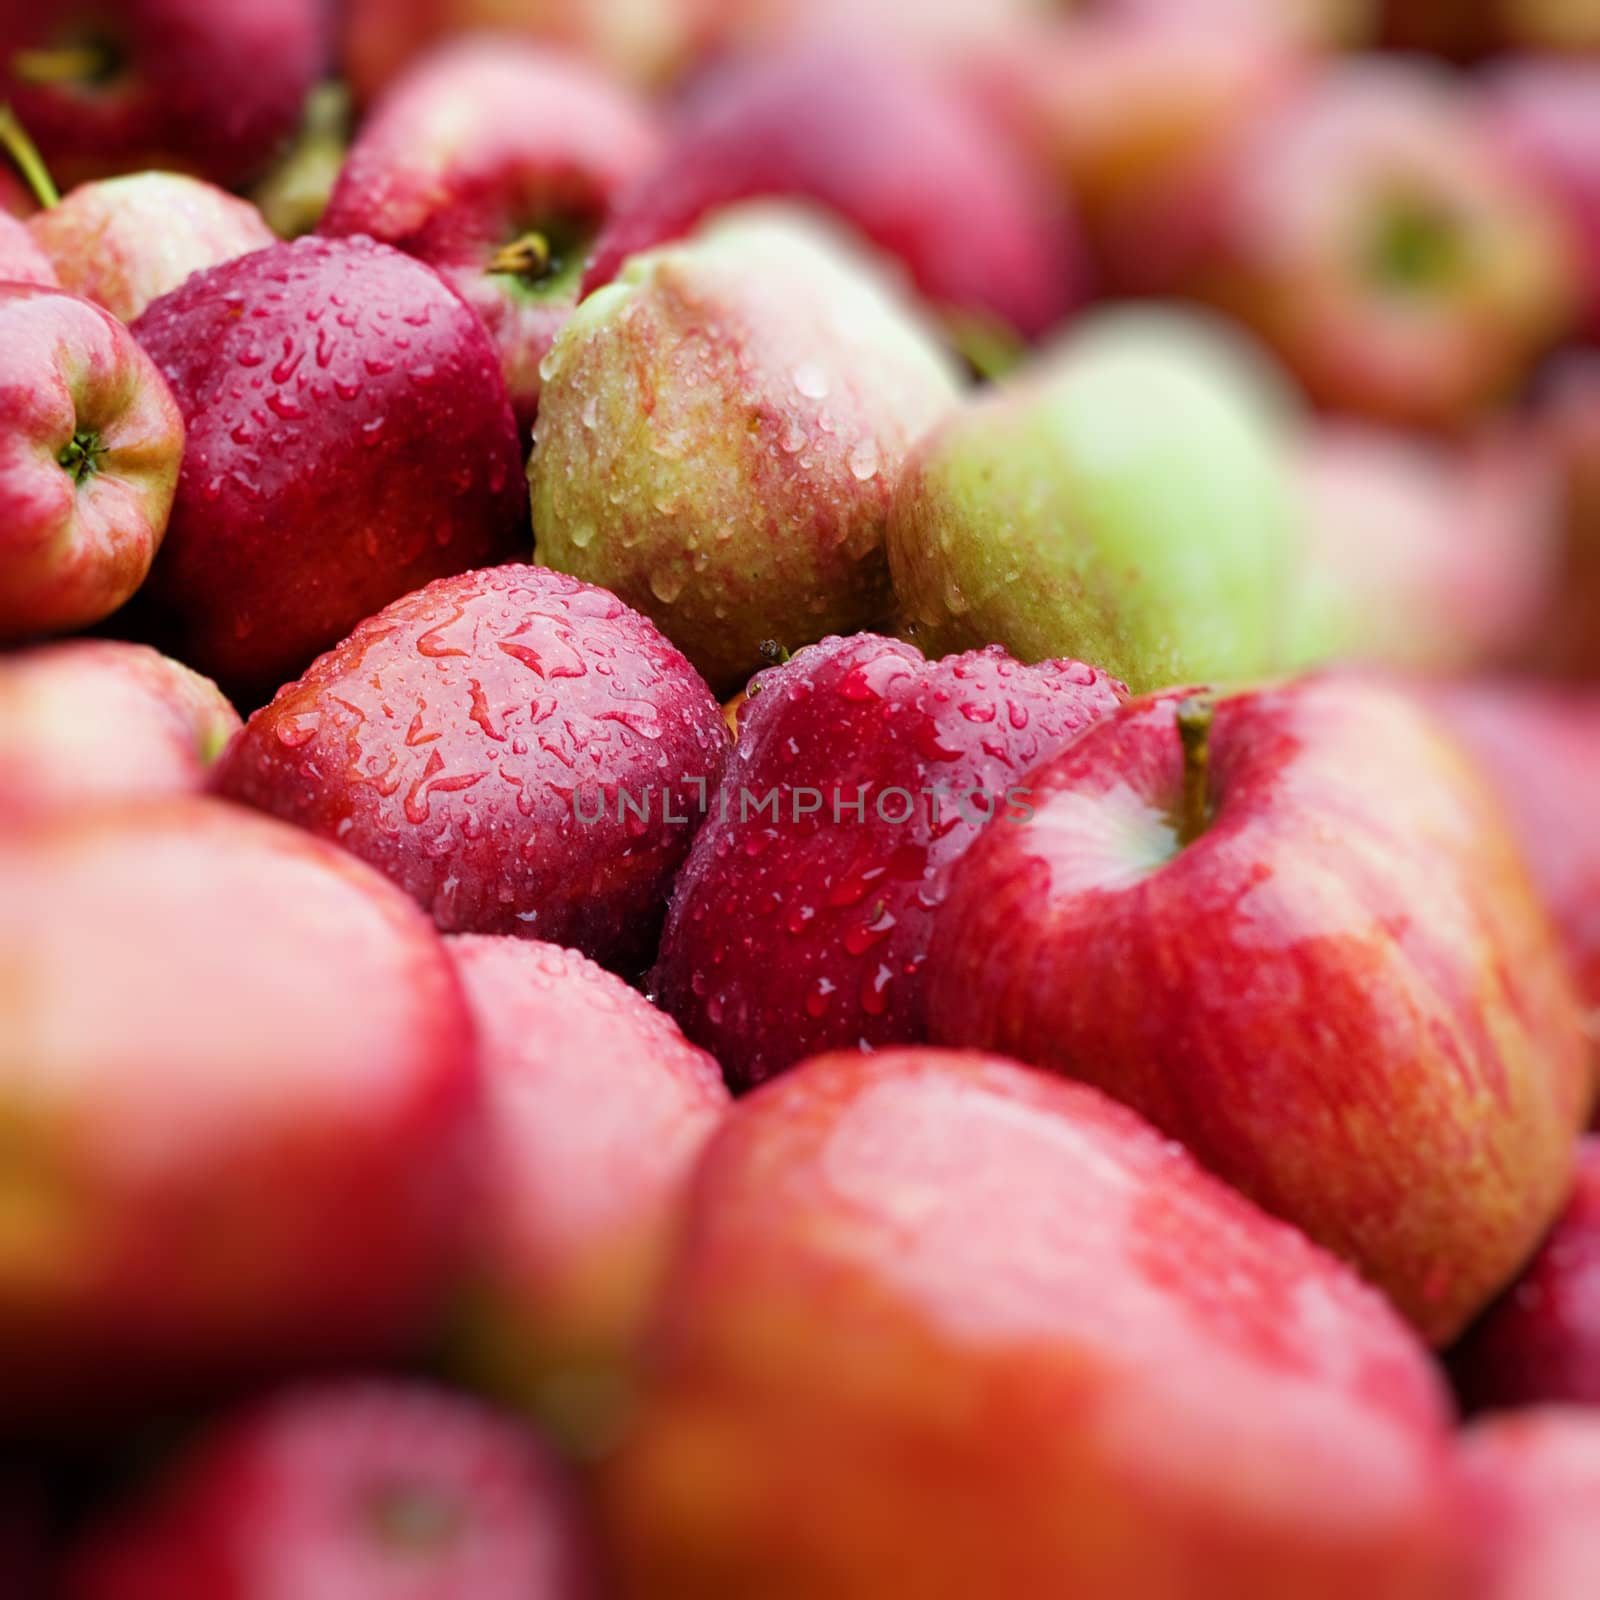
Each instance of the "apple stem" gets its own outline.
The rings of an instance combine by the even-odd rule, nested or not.
[[[113,54],[105,46],[88,43],[54,48],[27,49],[16,52],[11,59],[12,74],[19,80],[29,85],[45,87],[66,84],[96,83],[109,75],[114,62]]]
[[[50,209],[59,203],[60,195],[37,148],[9,105],[0,105],[0,148],[9,156],[43,209]]]
[[[547,273],[551,260],[551,247],[545,235],[537,231],[530,231],[502,248],[491,259],[486,270],[491,274],[508,274],[536,281]]]
[[[1179,826],[1180,844],[1187,847],[1203,835],[1210,820],[1210,738],[1217,703],[1211,694],[1199,694],[1179,702],[1176,711],[1176,721],[1183,754],[1183,794]]]

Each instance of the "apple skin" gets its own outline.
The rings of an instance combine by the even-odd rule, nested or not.
[[[791,212],[758,208],[726,214],[688,241],[631,258],[616,281],[582,301],[547,358],[531,478],[536,551],[545,564],[605,586],[654,619],[719,693],[731,693],[768,659],[769,640],[788,648],[870,626],[890,608],[883,538],[894,478],[912,442],[957,401],[955,369],[931,332],[872,269],[820,226]]]
[[[995,1058],[922,1049],[816,1057],[737,1104],[703,1156],[657,1322],[642,1398],[609,1473],[603,1505],[622,1598],[791,1597],[1119,1596],[1119,1600],[1317,1600],[1356,1593],[1410,1600],[1451,1595],[1447,1400],[1423,1350],[1380,1299],[1332,1259],[1201,1171],[1182,1150],[1100,1095]]]
[[[902,58],[832,44],[734,63],[702,85],[680,117],[659,163],[623,194],[598,241],[584,280],[585,293],[614,280],[628,257],[683,236],[716,209],[751,199],[786,199],[828,210],[904,268],[924,300],[940,311],[997,322],[1012,333],[1033,339],[1061,321],[1081,297],[1083,270],[1077,236],[1049,184],[938,76]]]
[[[1581,1014],[1561,951],[1493,798],[1441,728],[1405,697],[1363,680],[1315,679],[1221,696],[1210,735],[1206,825],[1184,846],[1185,775],[1178,714],[1190,691],[1154,694],[1106,717],[1031,775],[1033,818],[990,826],[955,866],[929,954],[930,1033],[936,1043],[994,1049],[1092,1083],[1132,1105],[1242,1191],[1357,1267],[1435,1344],[1447,1344],[1513,1276],[1566,1201],[1574,1137],[1589,1113],[1593,1085]]]
[[[35,243],[52,264],[63,287],[104,307],[124,322],[133,322],[153,300],[179,287],[193,273],[278,242],[254,206],[203,181],[178,174],[150,172],[85,184],[63,198],[59,204],[35,215],[27,225]]]
[[[1600,1569],[1600,1522],[1594,1511],[1600,1500],[1600,1414],[1587,1407],[1550,1406],[1485,1418],[1464,1432],[1460,1451],[1464,1481],[1464,1523],[1471,1531],[1478,1550],[1478,1569],[1471,1593],[1485,1600],[1582,1600],[1593,1591],[1595,1570]]]
[[[865,634],[811,646],[751,681],[734,755],[679,877],[650,985],[660,1004],[720,1060],[731,1084],[744,1089],[821,1050],[921,1042],[926,1036],[927,997],[921,975],[931,930],[952,862],[979,832],[984,813],[1027,804],[1013,793],[1029,769],[1127,697],[1122,685],[1079,661],[1055,661],[1024,668],[996,648],[929,663],[904,643]],[[797,792],[813,789],[820,811],[802,814]],[[754,808],[774,789],[782,796],[769,816]],[[935,784],[945,791],[935,816]]]
[[[953,413],[914,448],[896,487],[886,543],[904,633],[930,657],[997,642],[1022,662],[1069,656],[1092,661],[1139,691],[1186,679],[1251,677],[1278,665],[1294,563],[1295,520],[1285,402],[1228,331],[1179,312],[1122,309],[1087,320],[1045,359]]]
[[[254,715],[214,769],[215,791],[334,840],[399,882],[445,932],[506,933],[568,945],[621,970],[649,961],[674,874],[689,849],[703,797],[720,779],[729,741],[718,703],[678,650],[612,594],[542,568],[509,565],[438,581],[371,617]]]
[[[1209,245],[1188,286],[1264,336],[1319,404],[1394,424],[1444,428],[1461,426],[1506,397],[1570,328],[1581,295],[1580,266],[1561,210],[1493,140],[1475,102],[1441,67],[1435,74],[1414,63],[1366,58],[1332,66],[1303,93],[1261,118],[1237,147],[1216,205]]]
[[[60,287],[60,282],[53,265],[39,248],[28,228],[22,221],[0,210],[0,281],[33,284],[48,287]]]
[[[146,637],[221,682],[243,704],[255,705],[388,602],[436,578],[511,557],[526,540],[526,492],[518,432],[491,341],[471,309],[425,265],[374,241],[304,239],[262,250],[199,273],[149,307],[132,330],[168,378],[189,423],[188,447],[165,548],[139,604]]]
[[[574,951],[535,941],[463,934],[446,940],[478,1025],[489,1141],[485,1236],[472,1304],[456,1347],[461,1368],[474,1381],[536,1413],[571,1452],[590,1453],[610,1435],[646,1312],[661,1273],[692,1164],[730,1102],[716,1060],[685,1040],[676,1024],[620,979]]]
[[[102,639],[64,641],[0,657],[0,826],[47,818],[65,811],[119,801],[200,793],[212,763],[241,724],[237,714],[215,684],[147,646]]]
[[[99,1426],[263,1369],[402,1354],[428,1329],[464,1257],[463,1223],[477,1150],[479,1100],[472,1026],[457,978],[431,927],[404,895],[332,845],[211,800],[189,799],[87,812],[0,834],[0,1115],[12,1135],[0,1269],[0,1408],[8,1427]]]
[[[282,1390],[225,1413],[171,1463],[158,1490],[102,1516],[70,1556],[61,1586],[61,1600],[351,1600],[356,1596],[535,1597],[539,1600],[594,1600],[592,1542],[573,1486],[547,1449],[528,1431],[470,1398],[417,1381],[349,1377]]]
[[[0,0],[0,100],[9,100],[59,183],[65,187],[121,173],[156,168],[191,172],[223,186],[241,185],[259,172],[295,127],[303,99],[325,65],[327,44],[322,0],[120,0],[112,7],[100,0]],[[29,70],[27,55],[87,45],[107,51],[110,70],[102,79],[93,70],[52,82]]]
[[[168,525],[185,450],[185,424],[176,400],[156,366],[117,319],[83,299],[39,285],[0,283],[0,644],[85,627],[115,612],[144,581]]]
[[[541,362],[577,300],[587,251],[618,190],[653,164],[659,144],[653,120],[643,103],[571,58],[512,39],[470,39],[431,53],[388,91],[360,130],[319,227],[324,236],[369,235],[428,262],[472,305],[492,334],[521,428],[530,429],[538,407]],[[498,253],[534,229],[555,248],[543,270],[525,277],[489,270]]]

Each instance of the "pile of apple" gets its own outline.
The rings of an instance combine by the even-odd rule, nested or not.
[[[1600,16],[1591,0],[0,0],[0,1600],[1595,1600],[1600,1591],[1600,1040]]]

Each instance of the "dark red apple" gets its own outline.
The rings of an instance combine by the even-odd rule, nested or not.
[[[0,657],[0,825],[112,801],[198,793],[211,765],[240,725],[238,716],[215,684],[146,646],[100,639],[67,641]]]
[[[706,1150],[692,1187],[690,1213],[662,1302],[642,1399],[607,1478],[608,1529],[624,1600],[1103,1596],[1126,1600],[1457,1600],[1448,1519],[1448,1406],[1426,1353],[1381,1299],[1297,1232],[1265,1216],[1130,1113],[1093,1092],[995,1058],[925,1050],[817,1057],[739,1103]]]
[[[224,185],[236,185],[257,174],[295,127],[302,101],[326,62],[325,15],[322,0],[26,0],[0,0],[0,101],[9,100],[32,134],[56,177],[65,186],[118,173],[156,167],[193,172]]]
[[[387,92],[362,129],[349,154],[319,228],[325,236],[366,234],[414,255],[437,269],[479,313],[494,339],[518,419],[526,432],[537,412],[541,362],[576,301],[588,250],[619,189],[653,163],[658,147],[656,129],[644,105],[570,58],[516,39],[473,38],[430,54]]]
[[[1555,935],[1492,797],[1448,736],[1407,699],[1366,681],[1315,680],[1213,696],[1175,689],[1113,712],[1030,776],[1032,817],[992,823],[957,864],[935,930],[927,974],[933,1040],[996,1049],[1093,1083],[1133,1105],[1217,1173],[1360,1269],[1435,1343],[1447,1343],[1512,1277],[1566,1201],[1575,1133],[1588,1114],[1592,1084],[1581,1012]]]
[[[383,605],[437,577],[501,559],[529,543],[523,453],[493,346],[475,314],[428,267],[371,240],[303,240],[262,250],[203,272],[149,307],[132,330],[168,377],[191,429],[167,542],[141,601],[144,627],[172,653],[220,681],[244,703],[256,704]]]
[[[472,1308],[459,1349],[469,1375],[537,1412],[571,1448],[587,1451],[608,1440],[693,1162],[727,1107],[728,1095],[715,1060],[683,1039],[677,1025],[621,980],[570,949],[506,937],[456,936],[447,941],[477,1023],[488,1108],[486,1235]]]
[[[380,611],[255,714],[215,769],[217,791],[337,841],[403,886],[446,932],[510,933],[577,947],[598,960],[623,966],[649,960],[671,883],[725,762],[728,739],[718,703],[676,647],[608,592],[541,568],[508,565],[440,581]]]
[[[929,663],[910,645],[864,633],[811,646],[754,680],[741,713],[735,755],[679,879],[651,983],[664,1007],[719,1059],[733,1084],[748,1088],[809,1054],[831,1048],[919,1042],[925,1037],[927,998],[923,969],[930,932],[952,865],[990,816],[1025,812],[1024,773],[1126,697],[1121,684],[1074,660],[1022,666],[996,647]]]
[[[0,1128],[0,1412],[9,1427],[95,1424],[256,1369],[402,1353],[430,1326],[443,1291],[459,1271],[479,1109],[472,1026],[456,976],[431,927],[404,896],[350,856],[281,824],[205,799],[80,814],[0,834]]]
[[[911,62],[833,46],[734,63],[702,84],[684,111],[658,165],[622,195],[598,242],[584,281],[585,292],[612,280],[628,257],[686,234],[708,213],[743,199],[779,197],[811,202],[835,214],[904,268],[923,297],[946,313],[998,323],[1028,338],[1045,332],[1071,309],[1083,289],[1076,235],[1041,178],[950,85]]]
[[[580,1600],[593,1594],[591,1543],[573,1488],[536,1436],[468,1398],[417,1383],[370,1379],[333,1381],[282,1392],[226,1415],[180,1456],[162,1486],[94,1527],[68,1567],[62,1600],[510,1600]]]

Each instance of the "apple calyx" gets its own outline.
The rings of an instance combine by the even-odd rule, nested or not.
[[[48,210],[59,203],[60,195],[37,148],[9,104],[0,104],[0,148],[12,161],[42,208]]]
[[[119,63],[118,53],[104,41],[85,40],[53,47],[26,49],[16,52],[11,59],[11,72],[20,82],[39,87],[103,84],[116,75]]]
[[[81,487],[98,469],[99,458],[106,452],[99,435],[95,431],[79,429],[57,457],[59,465],[73,479],[75,486]]]
[[[1216,698],[1208,692],[1186,697],[1176,705],[1175,718],[1183,755],[1183,787],[1180,811],[1175,823],[1180,848],[1189,846],[1204,834],[1211,819],[1210,774],[1210,737],[1216,710]]]
[[[417,1487],[395,1485],[375,1496],[371,1506],[372,1521],[383,1543],[392,1548],[417,1553],[439,1550],[453,1543],[461,1530],[462,1520],[459,1507],[442,1496]]]
[[[486,269],[489,274],[517,276],[531,283],[536,283],[548,275],[551,269],[552,255],[550,243],[545,234],[537,230],[531,230],[500,249],[491,259]]]
[[[1449,283],[1459,274],[1466,245],[1460,220],[1448,207],[1426,197],[1414,196],[1395,199],[1381,213],[1372,239],[1370,263],[1373,274],[1381,283],[1401,293],[1425,293]]]

